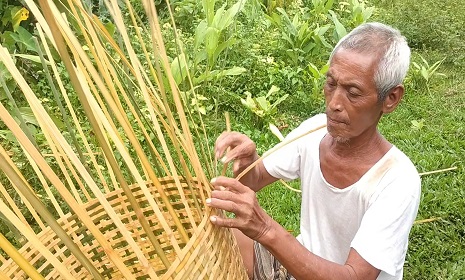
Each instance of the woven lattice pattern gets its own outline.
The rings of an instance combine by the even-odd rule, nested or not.
[[[175,279],[245,279],[244,271],[236,269],[242,266],[238,259],[230,257],[238,252],[230,252],[234,241],[226,230],[213,228],[207,220],[207,215],[202,221],[198,212],[192,211],[197,224],[191,225],[185,213],[185,209],[179,197],[174,180],[166,178],[160,181],[180,217],[184,217],[183,224],[189,235],[190,239],[188,243],[183,243],[179,235],[174,232],[177,243],[181,249],[180,254],[176,253],[169,237],[161,228],[139,187],[132,184],[131,189],[149,222],[170,262],[171,267],[165,267],[158,257],[141,226],[130,205],[124,192],[120,189],[111,192],[105,196],[116,211],[139,246],[150,261],[150,265],[156,269],[157,275]],[[110,279],[122,279],[123,277],[108,259],[102,249],[87,229],[79,220],[76,215],[69,214],[59,219],[59,223],[72,238],[104,277]],[[116,253],[121,257],[136,279],[148,279],[144,267],[138,262],[136,257],[119,231],[97,200],[93,200],[83,205],[100,230],[113,246]],[[74,257],[51,229],[47,228],[38,235],[42,243],[69,268],[69,270],[76,279],[91,279],[90,275]],[[47,279],[61,279],[59,274],[48,261],[35,250],[35,244],[28,243],[20,249],[20,253]],[[12,279],[27,279],[27,275],[12,261],[5,261],[0,269],[4,274]],[[195,194],[191,193],[187,183],[183,180],[182,185],[186,195],[191,197],[189,206],[194,209]],[[163,203],[155,189],[149,187],[158,204]],[[199,182],[190,182],[194,185]]]

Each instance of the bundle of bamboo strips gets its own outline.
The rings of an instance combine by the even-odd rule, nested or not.
[[[5,176],[0,182],[0,217],[11,231],[0,235],[0,279],[108,279],[245,279],[246,275],[233,236],[229,230],[216,228],[209,223],[210,210],[204,206],[211,189],[208,178],[214,175],[213,165],[206,147],[195,147],[185,105],[171,73],[154,3],[147,0],[142,1],[151,25],[147,30],[136,17],[129,0],[125,3],[131,22],[126,23],[117,0],[107,0],[106,4],[118,31],[120,44],[109,34],[98,18],[87,12],[80,0],[70,0],[58,8],[53,1],[39,0],[39,6],[32,0],[24,0],[37,21],[39,54],[58,108],[63,116],[63,132],[49,114],[39,98],[21,75],[7,50],[0,47],[0,61],[15,79],[38,123],[37,129],[43,138],[38,145],[21,116],[0,103],[0,118],[8,128],[22,150],[22,155],[13,154],[3,143],[0,147],[0,168]],[[11,157],[22,158],[30,168],[18,167]],[[145,45],[142,30],[150,34],[152,46]],[[135,30],[136,38],[128,31],[129,25]],[[201,130],[194,130],[195,135],[202,135]],[[58,70],[64,65],[66,72]],[[62,14],[63,7],[69,10]]]

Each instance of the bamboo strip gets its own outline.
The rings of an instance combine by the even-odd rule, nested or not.
[[[7,202],[10,208],[14,211],[15,215],[19,218],[22,223],[30,228],[30,226],[29,224],[18,207],[13,200],[10,195],[7,191],[2,183],[0,181],[0,192],[3,196]]]
[[[454,170],[458,169],[456,168],[458,167],[452,167],[448,168],[437,170],[427,172],[419,173],[420,176],[428,175],[438,173]]]
[[[49,262],[53,264],[62,277],[66,279],[75,279],[70,273],[67,267],[47,249],[37,237],[35,233],[29,227],[22,223],[20,221],[10,209],[0,200],[0,204],[3,214],[8,217],[11,222],[16,225],[17,229],[22,232],[22,234],[30,241],[28,242],[33,242],[35,246],[38,250]],[[8,252],[7,253],[11,258],[12,256]],[[34,270],[36,269],[31,266]],[[28,275],[27,271],[25,271]]]
[[[0,248],[4,250],[18,265],[22,269],[27,273],[32,280],[45,280],[37,271],[34,267],[31,266],[27,260],[22,257],[22,255],[17,252],[17,251],[11,243],[0,233]]]
[[[2,146],[0,146],[0,169],[8,176],[10,180],[19,190],[37,211],[40,215],[61,239],[62,239],[64,243],[70,250],[90,272],[95,279],[103,279],[96,269],[92,265],[89,261],[58,224],[55,219],[47,210],[31,190],[16,172],[13,167],[14,164],[11,159],[5,156],[5,152]],[[0,111],[4,111],[3,105],[0,106]],[[1,115],[5,112],[0,112]]]
[[[58,84],[61,92],[61,96],[63,97],[67,107],[69,111],[74,124],[79,134],[87,153],[83,153],[89,155],[90,158],[94,166],[98,166],[97,161],[92,150],[89,145],[82,128],[67,94],[62,81],[55,62],[52,55],[40,25],[37,25],[37,29],[39,33],[42,42],[54,74],[56,78],[55,80]],[[108,186],[99,168],[96,168],[100,180],[106,191],[110,191],[109,190]],[[82,188],[85,194],[85,187],[84,189],[81,185],[81,190]]]
[[[298,136],[288,140],[281,142],[273,148],[267,152],[240,173],[236,178],[238,180],[241,178],[265,158],[274,152],[278,150],[284,146],[293,142],[322,128],[326,127],[326,124],[324,124],[308,131]]]
[[[73,199],[71,195],[58,177],[54,173],[39,153],[24,137],[22,132],[1,104],[0,109],[0,114],[2,119],[30,155],[57,189],[76,214],[78,214],[82,220],[88,227],[105,250],[110,258],[121,271],[131,280],[131,274],[127,270],[121,260],[114,255],[110,245],[90,220],[88,216]],[[29,93],[28,97],[35,98],[34,94],[30,92],[30,90],[20,74],[15,72],[14,65],[9,57],[5,56],[4,49],[0,49],[0,58],[11,72],[15,74],[14,76],[24,93]],[[33,110],[35,109],[42,109],[38,101],[30,103]],[[49,117],[44,111],[34,115],[44,117]],[[84,167],[82,173],[87,174]],[[77,158],[74,158],[74,162],[78,163]],[[81,263],[86,264],[87,263],[87,259]],[[100,278],[97,274],[93,273],[96,277]],[[62,138],[63,143],[67,142]],[[48,121],[53,123],[51,120]],[[38,108],[34,107],[39,106]]]

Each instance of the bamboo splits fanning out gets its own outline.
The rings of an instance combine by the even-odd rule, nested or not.
[[[37,20],[38,45],[41,49],[39,55],[47,78],[57,107],[65,119],[66,127],[55,121],[56,115],[45,107],[41,99],[47,97],[26,82],[6,49],[0,48],[0,61],[14,78],[37,122],[35,139],[31,139],[28,126],[17,124],[7,105],[0,104],[0,119],[14,137],[16,142],[2,142],[0,147],[1,191],[0,204],[3,216],[28,242],[24,245],[11,234],[5,234],[8,240],[1,240],[0,276],[21,279],[27,274],[34,279],[108,279],[245,279],[246,275],[231,230],[213,227],[209,221],[210,210],[205,207],[205,199],[212,190],[204,170],[212,170],[210,163],[199,162],[208,156],[198,154],[182,99],[172,76],[155,7],[153,1],[143,1],[149,20],[150,34],[140,34],[138,22],[133,15],[130,23],[122,15],[134,10],[129,6],[121,11],[121,1],[111,0],[106,3],[117,30],[113,37],[95,15],[89,14],[80,0],[71,0],[57,8],[53,1],[39,0],[40,8],[31,0],[24,0]],[[11,244],[18,246],[12,251]]]

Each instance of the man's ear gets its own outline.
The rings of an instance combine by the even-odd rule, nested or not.
[[[390,90],[388,94],[383,102],[383,113],[386,114],[393,112],[396,108],[400,102],[404,95],[405,90],[403,85],[397,85],[397,86]]]

